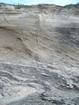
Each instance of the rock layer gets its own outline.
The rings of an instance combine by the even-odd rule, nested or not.
[[[45,4],[41,4],[36,6],[23,6],[19,9],[16,9],[17,6],[12,5],[0,4],[0,101],[1,105],[55,105],[66,105],[68,104],[73,105],[78,105],[79,101],[79,93],[78,95],[79,89],[79,6],[77,5],[71,5],[63,7],[59,6]]]

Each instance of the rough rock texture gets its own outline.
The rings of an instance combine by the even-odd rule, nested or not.
[[[79,105],[79,5],[71,5],[63,7],[59,6],[45,4],[41,4],[36,6],[23,6],[19,9],[15,9],[18,7],[13,5],[0,4],[0,105]]]

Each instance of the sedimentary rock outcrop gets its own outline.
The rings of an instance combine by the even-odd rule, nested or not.
[[[79,49],[79,5],[71,5],[63,7],[59,6],[45,4],[41,4],[36,6],[23,6],[19,9],[17,9],[17,6],[12,5],[0,4],[0,105],[54,105],[78,105],[79,103]]]

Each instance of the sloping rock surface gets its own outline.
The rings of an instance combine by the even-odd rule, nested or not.
[[[64,7],[53,5],[44,4],[40,4],[36,6],[22,6],[19,10],[16,5],[0,4],[0,105],[79,105],[79,5],[69,5]]]

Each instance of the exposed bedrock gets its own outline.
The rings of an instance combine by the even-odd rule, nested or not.
[[[37,6],[25,6],[20,8],[22,9],[15,9],[16,6],[1,4],[0,5],[0,105],[79,105],[79,7],[77,4],[76,6],[72,5],[63,7],[59,6],[51,5],[45,5],[41,4]]]

